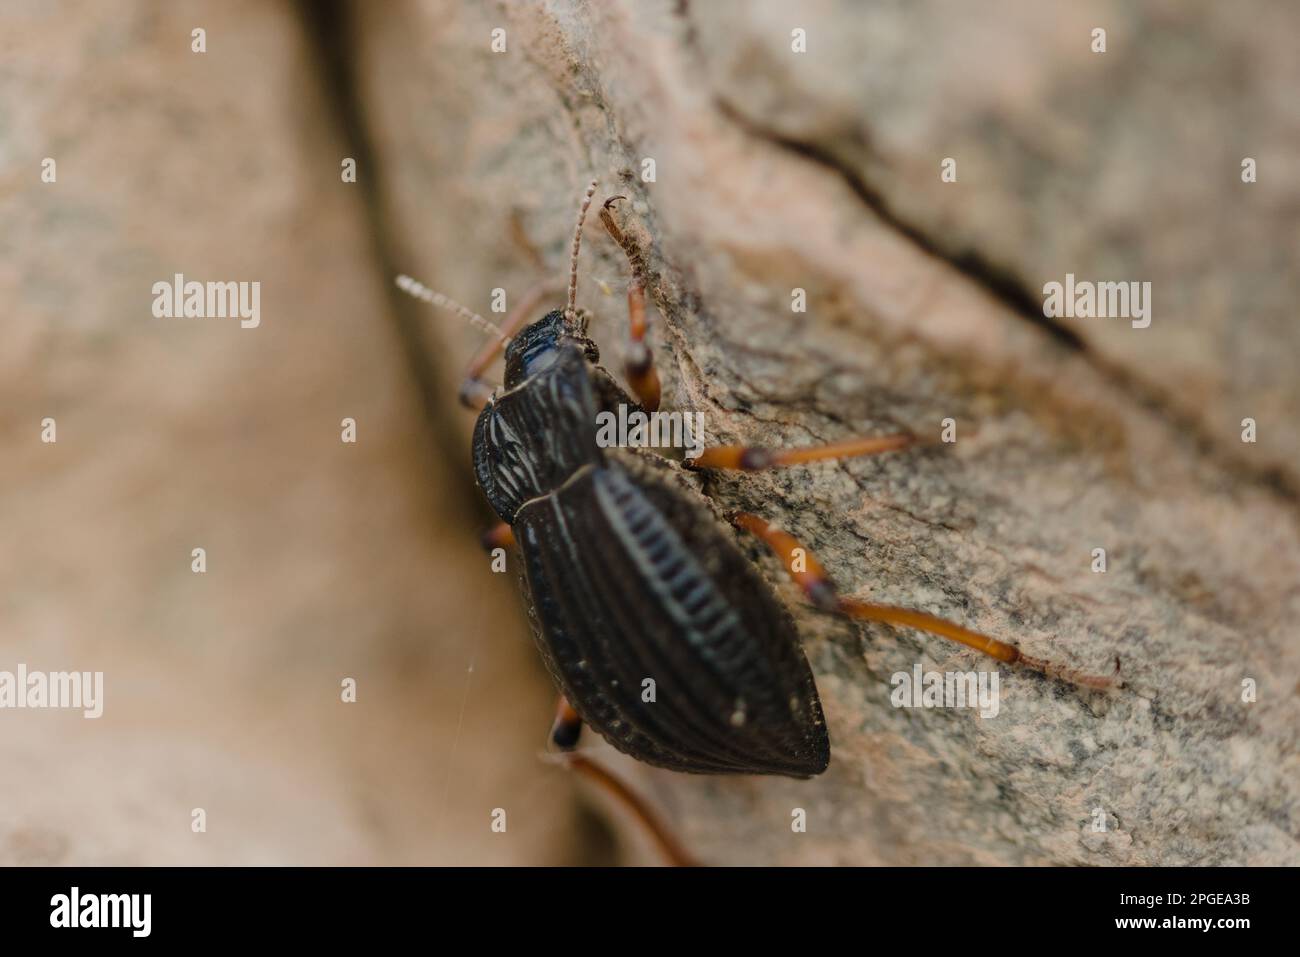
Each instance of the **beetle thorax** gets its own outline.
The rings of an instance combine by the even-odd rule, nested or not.
[[[599,352],[594,342],[565,320],[563,312],[556,310],[524,328],[510,343],[505,352],[505,388],[514,388],[529,378],[551,367],[559,356],[562,344],[566,342],[577,343],[591,363],[599,362]]]

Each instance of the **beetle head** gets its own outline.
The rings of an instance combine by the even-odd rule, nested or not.
[[[510,389],[554,364],[566,342],[576,344],[591,362],[599,362],[599,351],[594,342],[585,336],[585,320],[579,329],[566,322],[563,311],[555,310],[525,328],[511,340],[505,351],[505,386]]]

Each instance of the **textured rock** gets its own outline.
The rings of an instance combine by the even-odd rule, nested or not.
[[[482,311],[498,286],[517,298],[539,275],[562,275],[576,196],[589,175],[630,198],[652,261],[655,339],[669,406],[703,412],[714,439],[790,445],[905,428],[932,436],[945,416],[958,421],[956,446],[772,473],[712,476],[704,485],[719,504],[774,517],[816,550],[848,594],[923,608],[1010,640],[1039,658],[1103,673],[1118,655],[1128,686],[1108,694],[1085,692],[1020,671],[1004,672],[1000,714],[891,708],[889,676],[919,663],[939,671],[987,667],[976,654],[908,631],[849,623],[804,609],[772,559],[759,558],[797,612],[824,699],[835,753],[830,771],[815,781],[698,778],[636,771],[705,860],[729,863],[1298,863],[1296,709],[1300,554],[1293,480],[1300,401],[1284,366],[1296,339],[1282,319],[1294,292],[1294,182],[1275,155],[1295,123],[1277,98],[1287,70],[1273,50],[1295,31],[1199,6],[1152,4],[1141,17],[1111,5],[1050,18],[1019,4],[966,13],[963,6],[814,4],[794,22],[773,4],[513,3],[491,9],[434,2],[356,9],[361,103],[385,181],[384,204],[413,272]],[[1056,334],[1024,310],[1023,293],[1065,273],[1156,282],[1154,324],[1141,332],[1110,319]],[[585,244],[580,295],[611,368],[619,366],[625,265],[596,228]],[[477,334],[443,319],[434,363],[468,357]],[[1183,75],[1212,78],[1225,70],[1240,83],[1210,103],[1178,86]],[[1114,22],[1107,61],[1089,60],[1088,31],[1100,16]],[[1261,183],[1240,184],[1236,154],[1260,153]],[[1257,446],[1237,441],[1243,415],[1268,423]],[[959,156],[959,184],[939,183],[939,159]],[[790,29],[809,29],[808,54],[790,53]],[[794,807],[807,810],[808,833],[791,833]],[[794,288],[807,290],[808,313],[791,313]],[[505,29],[506,52],[490,52],[492,29]],[[1090,570],[1097,547],[1108,551],[1107,573]],[[640,180],[643,159],[655,159],[656,182]],[[1242,701],[1245,678],[1258,683],[1257,702]]]
[[[1295,10],[1263,2],[1226,7],[1212,2],[1074,3],[1061,7],[1016,0],[975,6],[952,0],[878,4],[822,3],[802,6],[793,21],[787,4],[765,0],[739,11],[729,3],[690,6],[691,44],[715,103],[758,135],[821,159],[941,254],[999,283],[999,290],[1019,312],[1041,314],[1043,285],[1073,273],[1078,279],[1151,282],[1152,325],[1138,332],[1121,319],[1059,319],[1056,324],[1081,340],[1091,363],[1139,396],[1156,401],[1181,424],[1246,469],[1281,473],[1293,492],[1300,487],[1297,463],[1300,330],[1292,319],[1300,293],[1300,175],[1289,160],[1300,140],[1300,120],[1292,95],[1300,80],[1291,40],[1300,24]],[[1240,422],[1247,415],[1263,424],[1258,445],[1243,455]],[[793,22],[809,33],[809,55],[792,58],[787,37]],[[957,183],[939,186],[940,161],[957,160]],[[1257,162],[1257,183],[1242,183],[1242,161],[1249,156]],[[1092,29],[1106,29],[1106,52],[1092,52]]]

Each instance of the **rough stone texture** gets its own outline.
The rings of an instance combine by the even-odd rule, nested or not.
[[[5,546],[0,552],[0,669],[104,670],[105,716],[0,710],[0,864],[206,864],[559,863],[598,855],[580,841],[569,779],[537,762],[552,695],[507,589],[478,558],[468,476],[437,453],[390,307],[359,189],[339,180],[344,146],[298,11],[285,3],[17,5],[0,12],[0,290],[6,318],[0,360],[0,477]],[[190,278],[262,281],[262,326],[243,331],[234,320],[152,319],[152,284],[180,271]],[[508,841],[488,828],[494,806],[510,809]],[[358,419],[359,443],[340,443],[342,417]],[[57,418],[58,444],[39,442],[43,417]],[[207,28],[208,53],[190,53],[190,30]],[[58,183],[40,183],[43,156],[57,158]],[[340,702],[342,677],[358,679],[357,704]],[[207,548],[208,573],[192,574],[190,550]],[[192,808],[207,811],[207,833],[191,833]]]
[[[890,708],[889,677],[918,663],[940,670],[985,667],[978,655],[908,631],[849,623],[804,609],[771,559],[761,561],[797,611],[828,714],[835,757],[816,781],[700,778],[636,771],[703,859],[721,863],[1068,863],[1072,864],[1297,863],[1299,538],[1293,479],[1300,398],[1284,364],[1293,358],[1294,177],[1278,156],[1296,129],[1280,47],[1296,31],[1292,16],[1275,7],[1255,18],[1201,4],[1100,5],[1050,17],[1033,5],[810,4],[793,20],[780,4],[518,2],[484,8],[434,1],[356,8],[360,97],[385,181],[384,202],[413,273],[483,311],[497,286],[517,297],[538,275],[562,275],[576,197],[589,175],[630,198],[654,265],[655,341],[670,407],[701,410],[719,440],[795,444],[905,428],[932,435],[947,415],[959,421],[957,446],[758,475],[717,475],[704,485],[721,506],[754,510],[778,520],[818,552],[848,594],[923,608],[997,635],[1058,664],[1104,672],[1119,655],[1128,687],[1109,694],[1084,692],[1020,671],[1004,672],[1001,714]],[[1098,319],[1057,336],[1027,315],[1014,294],[1065,274],[1156,282],[1153,328]],[[616,369],[625,319],[620,295],[626,268],[598,228],[588,232],[579,300],[598,314],[592,329]],[[477,335],[443,317],[435,363],[469,356]],[[1111,24],[1109,60],[1090,60],[1088,29]],[[1260,159],[1261,183],[1239,183],[1238,154]],[[1260,444],[1236,441],[1244,414],[1260,419]],[[959,157],[959,184],[939,183],[939,159]],[[809,54],[789,53],[790,29],[809,29]],[[791,314],[792,288],[808,290],[808,313]],[[793,807],[808,810],[808,833],[791,833]],[[507,52],[489,51],[494,27],[506,28]],[[1110,556],[1105,575],[1089,570],[1097,546]],[[642,158],[655,158],[657,182],[639,180]],[[1243,678],[1258,682],[1258,701],[1242,702]],[[1092,831],[1098,807],[1109,829]],[[966,253],[985,265],[957,268]]]
[[[731,3],[691,5],[692,48],[715,103],[757,134],[818,157],[868,193],[893,217],[946,256],[1008,283],[1004,291],[1020,310],[1041,313],[1043,285],[1073,272],[1078,279],[1151,281],[1154,306],[1152,326],[1137,333],[1118,319],[1057,320],[1087,345],[1091,362],[1160,404],[1222,454],[1233,455],[1242,467],[1282,473],[1293,491],[1300,489],[1300,423],[1293,414],[1300,402],[1300,327],[1292,320],[1300,292],[1300,173],[1290,159],[1300,145],[1300,66],[1292,43],[1300,20],[1294,8],[1263,2],[1038,3],[1015,0],[976,4],[948,1],[802,4],[796,17],[778,0],[746,4],[743,19]],[[1247,415],[1263,423],[1258,446],[1241,455],[1240,422]],[[793,22],[809,32],[809,55],[792,58],[788,38]],[[958,182],[939,186],[939,164],[946,156],[958,160]],[[1243,158],[1257,160],[1258,182],[1242,183]],[[1092,52],[1092,29],[1106,28],[1106,53]]]

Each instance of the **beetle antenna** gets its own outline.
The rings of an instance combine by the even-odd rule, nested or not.
[[[569,323],[577,322],[576,306],[578,258],[580,249],[582,228],[595,191],[599,180],[593,179],[587,187],[579,211],[575,228],[572,246],[568,292],[568,297],[565,312],[565,320]]]
[[[434,305],[448,309],[457,313],[476,327],[494,336],[501,341],[503,345],[508,345],[510,338],[493,323],[466,307],[444,295],[429,288],[409,276],[403,274],[396,277],[396,284],[400,289],[413,297]]]

